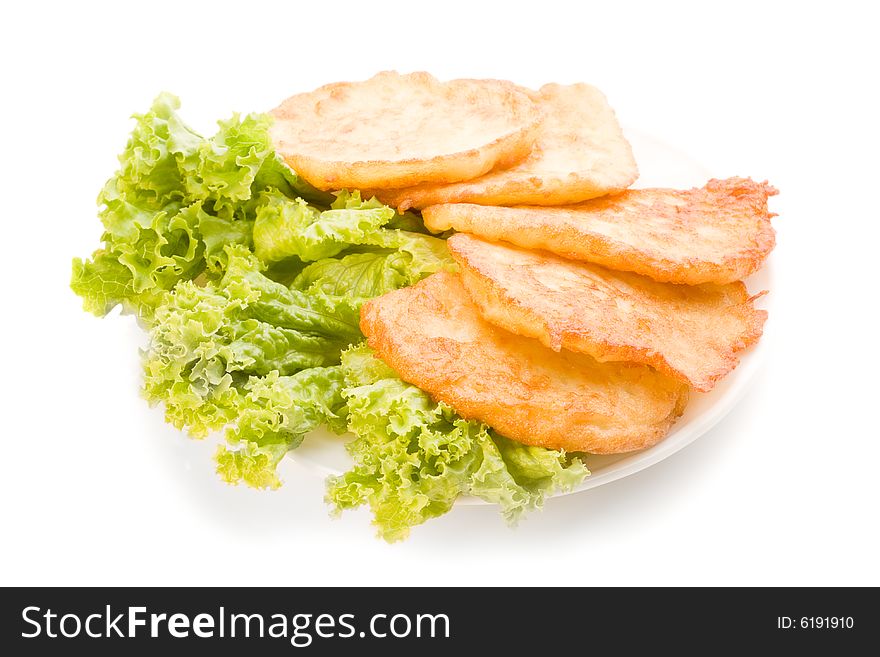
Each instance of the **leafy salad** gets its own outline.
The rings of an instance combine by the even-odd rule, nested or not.
[[[198,439],[220,431],[226,440],[215,455],[218,473],[225,481],[272,489],[281,485],[276,469],[282,458],[322,425],[339,434],[353,460],[352,469],[327,481],[327,500],[336,511],[370,505],[379,534],[388,541],[405,538],[412,527],[448,511],[459,495],[472,495],[497,504],[511,523],[524,511],[540,506],[547,493],[576,486],[588,472],[579,458],[557,451],[514,443],[480,423],[463,419],[416,387],[405,382],[370,352],[359,329],[359,308],[365,300],[414,283],[433,272],[455,268],[441,236],[429,235],[417,214],[398,212],[355,191],[321,192],[304,181],[273,151],[268,131],[271,119],[268,115],[232,115],[210,139],[197,134],[179,118],[177,97],[162,93],[146,114],[139,115],[116,172],[97,197],[103,226],[102,245],[88,260],[74,259],[71,285],[87,310],[101,317],[117,306],[136,315],[150,337],[144,357],[144,395],[151,404],[163,404],[167,421]]]

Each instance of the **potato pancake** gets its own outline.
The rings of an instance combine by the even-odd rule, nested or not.
[[[270,133],[276,150],[293,169],[318,188],[325,190],[401,187],[426,182],[453,182],[475,178],[500,165],[509,166],[527,156],[534,143],[541,113],[526,92],[510,82],[494,80],[455,80],[442,83],[428,73],[401,74],[383,71],[367,81],[330,84],[308,93],[292,96],[271,112],[275,120]]]
[[[519,207],[512,208],[490,207],[472,204],[447,204],[425,208],[423,215],[427,227],[436,233],[452,228],[493,241],[506,241],[525,248],[543,249],[571,259],[593,262],[614,269],[639,273],[661,282],[688,284],[714,283],[723,284],[739,280],[758,270],[776,243],[767,205],[768,197],[777,193],[772,186],[740,177],[722,180],[710,180],[705,187],[691,190],[653,189],[635,189],[572,206],[555,208]]]
[[[630,361],[652,365],[656,369],[701,391],[707,391],[738,364],[740,353],[759,339],[767,313],[757,309],[743,284],[688,286],[660,283],[636,274],[609,270],[593,264],[567,260],[546,252],[528,251],[458,233],[448,240],[448,248],[460,266],[463,283],[486,320],[518,335],[536,338],[551,349],[586,353],[601,361]]]

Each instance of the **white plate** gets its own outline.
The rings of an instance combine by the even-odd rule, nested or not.
[[[574,492],[590,489],[635,473],[663,460],[705,434],[727,414],[743,396],[753,376],[760,366],[765,345],[759,343],[744,354],[739,366],[709,393],[692,392],[687,409],[663,441],[651,448],[635,453],[586,457],[591,474]],[[628,129],[626,133],[632,144],[641,173],[637,187],[659,186],[686,188],[703,185],[712,176],[704,167],[676,149],[636,130]],[[344,445],[352,436],[336,436],[325,430],[319,430],[309,435],[300,447],[290,453],[291,458],[323,476],[339,474],[351,468],[351,461],[344,449]],[[766,266],[746,281],[751,293],[770,288],[770,267]],[[487,504],[482,499],[464,496],[458,499],[458,504]],[[762,297],[758,304],[767,309],[768,296]]]

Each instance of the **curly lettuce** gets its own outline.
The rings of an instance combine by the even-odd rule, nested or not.
[[[345,426],[345,403],[341,396],[342,377],[339,365],[341,351],[362,338],[357,325],[357,310],[347,298],[292,290],[260,273],[258,259],[238,244],[225,248],[228,264],[222,279],[199,286],[190,280],[178,284],[157,308],[144,361],[144,396],[152,403],[164,403],[166,421],[198,438],[224,428],[228,447],[221,447],[216,456],[220,476],[232,483],[243,481],[255,487],[275,487],[280,484],[274,470],[285,453],[299,445],[306,433],[325,423],[341,431]]]
[[[264,262],[273,262],[295,256],[304,261],[312,261],[337,255],[352,245],[364,244],[384,226],[393,220],[396,214],[394,210],[376,201],[361,202],[359,193],[341,192],[329,210],[323,211],[311,206],[303,199],[291,201],[273,194],[265,195],[258,201],[254,229],[255,252]]]
[[[341,191],[329,209],[323,211],[311,206],[302,199],[294,201],[272,194],[264,194],[258,199],[253,235],[256,255],[268,264],[294,257],[304,262],[322,261],[353,252],[369,252],[387,255],[392,251],[410,256],[407,264],[411,267],[418,267],[417,276],[454,267],[443,240],[420,232],[411,213],[400,215],[374,198],[362,201],[360,192]]]
[[[226,481],[233,484],[243,482],[255,488],[277,488],[281,483],[276,473],[277,466],[286,453],[300,445],[305,434],[325,424],[338,433],[342,433],[346,425],[346,403],[341,393],[344,382],[340,366],[304,369],[294,375],[280,376],[276,370],[263,377],[250,377],[242,388],[237,420],[226,432],[227,446],[219,446],[215,456],[218,474]]]
[[[160,94],[147,113],[135,116],[136,126],[120,158],[120,169],[105,185],[98,198],[103,229],[103,245],[88,260],[74,259],[71,287],[83,300],[84,309],[102,316],[118,304],[149,321],[166,293],[178,283],[223,268],[223,246],[235,243],[250,248],[258,196],[269,194],[288,199],[306,198],[329,206],[333,196],[314,189],[282,163],[272,148],[268,131],[271,119],[265,115],[233,116],[229,121],[220,121],[218,134],[206,139],[191,129],[178,117],[179,99],[169,94]]]

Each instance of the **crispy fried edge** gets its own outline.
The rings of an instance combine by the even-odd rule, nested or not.
[[[457,153],[450,153],[427,159],[346,161],[322,159],[301,154],[285,152],[284,141],[277,141],[280,130],[276,127],[284,118],[284,103],[269,112],[276,121],[270,129],[273,145],[288,165],[314,186],[325,191],[346,188],[374,188],[405,187],[427,182],[452,183],[475,178],[486,173],[496,166],[508,166],[528,156],[535,141],[540,124],[541,113],[530,97],[512,83],[500,80],[486,80],[499,86],[511,100],[503,103],[515,108],[514,116],[519,128],[480,147]],[[349,81],[325,85],[309,93],[314,94],[353,84]],[[419,77],[432,76],[424,71],[408,75]]]
[[[552,212],[540,218],[523,221],[509,218],[523,211],[532,211],[536,217],[544,208],[519,206],[511,208],[468,204],[443,204],[427,207],[421,212],[426,226],[432,232],[441,232],[450,228],[471,233],[491,241],[507,241],[523,248],[544,249],[570,259],[588,261],[613,269],[633,272],[647,276],[658,282],[695,285],[706,283],[727,284],[745,278],[760,268],[775,245],[775,231],[769,219],[777,215],[766,210],[766,199],[779,192],[767,183],[757,183],[748,179],[733,178],[723,180],[711,179],[705,187],[730,188],[748,187],[749,193],[765,208],[756,210],[755,223],[757,227],[753,244],[744,248],[739,254],[725,257],[718,263],[706,261],[690,260],[685,263],[665,258],[661,254],[644,251],[595,233],[585,232],[564,224],[554,225]],[[624,191],[625,195],[669,190],[648,188]],[[493,230],[481,230],[481,219],[492,218]],[[579,206],[546,208],[572,211]],[[505,225],[512,225],[512,230],[502,230]]]

